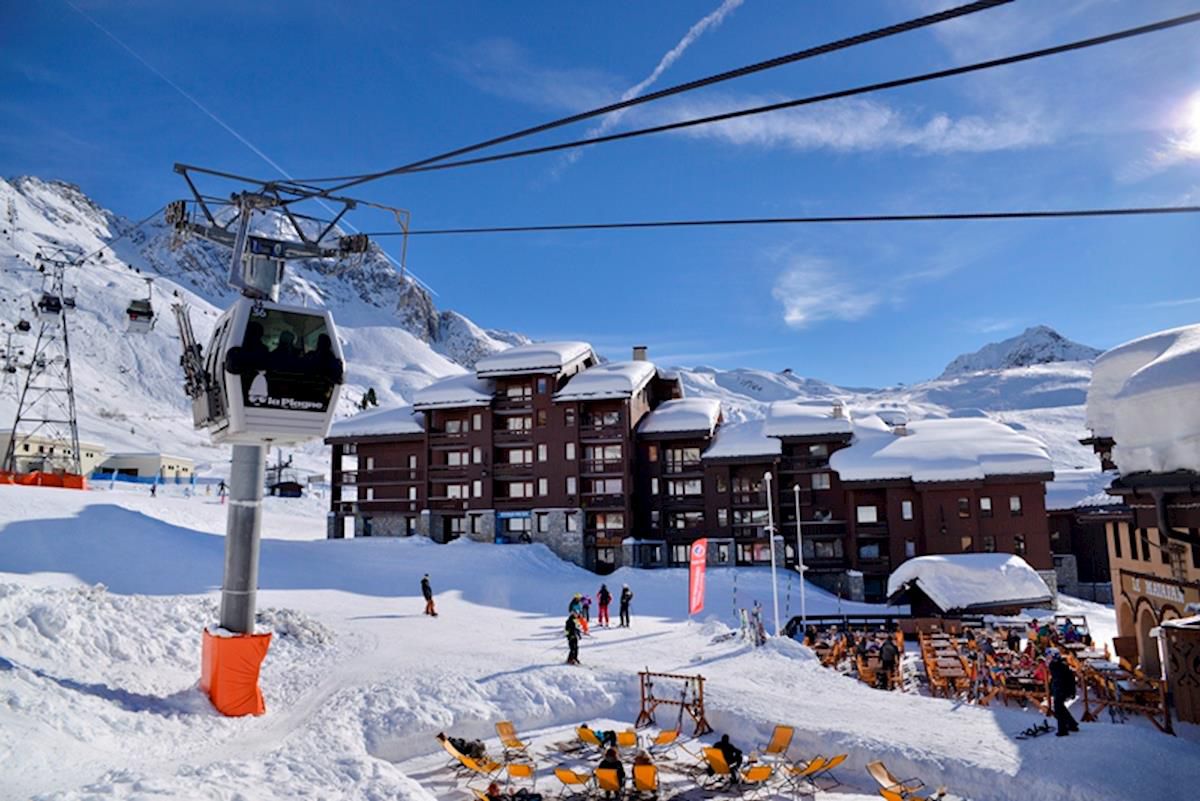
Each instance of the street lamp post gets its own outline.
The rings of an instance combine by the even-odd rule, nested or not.
[[[781,633],[779,617],[778,591],[776,577],[776,562],[774,545],[775,539],[775,531],[772,501],[772,473],[766,472],[764,478],[766,485],[768,520],[767,531],[768,535],[771,565],[774,622],[775,636],[779,637]]]
[[[796,540],[797,568],[800,575],[800,588],[801,632],[807,632],[806,605],[806,582],[802,543],[801,492],[799,484],[794,484],[794,491],[796,526]]]

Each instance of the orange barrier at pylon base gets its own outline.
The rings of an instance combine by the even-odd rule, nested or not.
[[[87,488],[84,476],[70,473],[52,473],[37,471],[26,473],[16,473],[5,471],[0,471],[0,484],[6,484],[26,486],[40,486],[64,488],[82,490]]]
[[[272,634],[241,634],[230,636],[216,636],[205,629],[203,633],[201,690],[207,694],[218,711],[227,716],[261,715],[265,713],[264,697],[258,683],[260,667],[269,649]]]

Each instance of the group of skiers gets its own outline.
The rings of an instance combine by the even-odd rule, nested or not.
[[[589,635],[591,598],[576,592],[568,606],[568,615],[564,627],[564,631],[568,646],[567,664],[574,665],[579,664],[578,651],[580,635]],[[610,624],[608,609],[613,597],[606,584],[602,584],[597,594],[598,610],[597,624],[607,628]],[[624,584],[619,597],[619,627],[630,627],[630,605],[634,595],[628,584]]]

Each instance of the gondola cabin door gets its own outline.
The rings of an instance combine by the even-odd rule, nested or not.
[[[344,362],[332,316],[329,312],[240,297],[218,322],[210,345],[206,367],[213,384],[207,398],[207,415],[197,410],[197,422],[210,425],[215,442],[241,444],[288,443],[324,437],[331,422],[343,382]]]

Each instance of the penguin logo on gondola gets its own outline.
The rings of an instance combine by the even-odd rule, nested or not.
[[[265,371],[258,371],[251,383],[247,398],[249,402],[255,405],[264,405],[268,399],[268,386]]]

